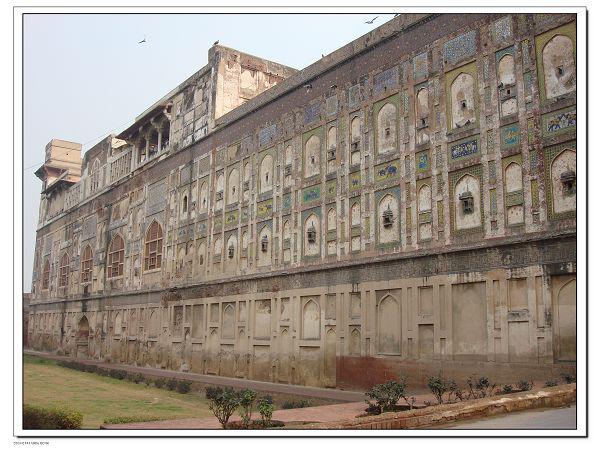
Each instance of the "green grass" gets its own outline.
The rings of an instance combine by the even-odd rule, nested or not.
[[[81,412],[83,416],[83,428],[96,429],[107,419],[136,417],[142,420],[173,419],[195,417],[212,417],[203,394],[192,392],[184,394],[108,377],[79,371],[58,366],[55,361],[27,355],[24,358],[24,402],[36,406],[67,407]]]

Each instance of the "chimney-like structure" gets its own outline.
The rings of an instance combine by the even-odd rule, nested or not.
[[[79,181],[81,177],[81,170],[82,162],[81,155],[82,145],[78,143],[57,139],[53,139],[46,145],[45,152],[45,161],[43,165],[35,171],[35,175],[43,181],[43,186],[42,191],[45,192],[54,187],[65,184],[69,186]]]

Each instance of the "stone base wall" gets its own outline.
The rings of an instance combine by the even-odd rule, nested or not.
[[[354,269],[342,268],[303,274],[300,285],[291,275],[287,277],[222,283],[219,287],[200,286],[174,291],[31,305],[27,340],[33,349],[59,352],[76,357],[87,357],[136,365],[277,382],[326,387],[364,388],[406,374],[412,384],[423,384],[427,375],[441,372],[460,381],[473,374],[490,376],[495,382],[514,382],[524,378],[546,378],[573,371],[576,358],[575,337],[576,273],[574,263],[557,263],[418,277],[396,278],[397,267],[407,260],[362,266]],[[437,260],[432,256],[413,263],[419,267]]]

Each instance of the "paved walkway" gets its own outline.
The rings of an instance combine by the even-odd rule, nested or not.
[[[304,423],[325,422],[331,422],[340,420],[351,419],[364,412],[366,404],[363,402],[356,402],[294,409],[280,410],[276,410],[273,415],[273,420],[278,420],[286,423],[286,428],[293,428],[294,423],[300,424]],[[220,423],[214,418],[194,418],[134,423],[107,425],[102,426],[106,429],[137,429],[142,430],[165,429],[173,430],[194,429],[202,430],[205,429],[221,429]],[[234,415],[230,418],[230,422],[239,421],[240,419],[238,415]],[[259,419],[260,415],[256,412],[253,412],[252,419]]]
[[[110,363],[89,359],[78,359],[76,360],[108,369],[119,369],[151,376],[183,379],[213,385],[233,387],[237,389],[248,388],[261,392],[299,396],[313,397],[343,402],[360,402],[364,406],[364,392],[346,391],[341,390],[267,382],[236,378],[232,378],[186,372],[140,367],[129,365]],[[44,352],[25,350],[24,354],[58,360],[72,360],[75,358],[56,355]]]

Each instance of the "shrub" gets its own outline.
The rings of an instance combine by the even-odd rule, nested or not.
[[[454,398],[454,402],[458,401],[462,401],[464,396],[463,392],[455,381],[456,380],[450,379],[447,384],[448,384],[448,401],[449,403],[453,401],[453,396]]]
[[[171,391],[175,390],[177,387],[177,380],[173,378],[170,378],[166,383],[166,388]]]
[[[449,390],[448,382],[440,374],[437,376],[429,376],[427,380],[427,385],[430,390],[434,396],[438,404],[442,404],[444,401],[443,395]]]
[[[300,399],[302,400],[287,400],[283,402],[281,408],[284,409],[292,409],[310,407],[311,405],[310,401],[309,401],[305,399]]]
[[[238,411],[240,415],[243,427],[246,428],[250,425],[252,410],[257,397],[257,392],[250,389],[242,389],[238,394]]]
[[[507,384],[502,387],[502,391],[500,391],[504,394],[509,394],[514,392],[514,389],[512,385],[508,384]]]
[[[158,378],[154,380],[154,383],[157,388],[163,388],[165,384],[165,382],[164,378]]]
[[[124,370],[116,369],[110,369],[108,373],[108,376],[116,379],[122,380],[126,378],[128,373]]]
[[[544,385],[546,387],[554,387],[558,385],[558,381],[554,379],[550,379],[546,381]]]
[[[229,419],[239,404],[239,396],[234,390],[228,387],[227,388],[215,387],[206,387],[206,399],[208,400],[209,408],[213,413],[220,423],[224,430],[227,426]]]
[[[157,421],[162,419],[159,417],[137,416],[118,416],[116,417],[110,417],[103,420],[104,424],[119,424],[139,422]]]
[[[365,400],[368,405],[368,409],[372,411],[377,411],[381,413],[385,411],[393,410],[400,398],[403,398],[412,409],[412,405],[408,400],[406,396],[406,382],[404,377],[399,382],[392,380],[373,386],[370,391],[366,392],[365,395],[374,401]]]
[[[528,391],[532,389],[533,385],[534,384],[530,381],[525,380],[521,380],[515,384],[518,391]]]
[[[484,398],[492,394],[495,390],[496,384],[491,384],[487,377],[480,377],[477,379],[470,377],[467,380],[467,384],[469,388],[469,393],[470,397],[475,398]]]
[[[81,413],[73,410],[58,408],[45,408],[28,405],[24,405],[23,414],[23,429],[80,429],[83,421],[83,417]]]
[[[575,383],[576,381],[576,376],[571,374],[565,373],[564,372],[561,376],[564,382],[567,384]]]
[[[178,393],[184,394],[189,393],[191,389],[191,385],[192,385],[191,381],[185,380],[179,380],[177,383],[176,389]]]
[[[257,404],[257,408],[262,420],[263,425],[266,427],[270,425],[272,417],[274,410],[273,398],[267,395],[260,398]]]

